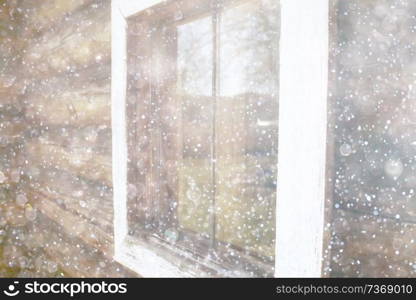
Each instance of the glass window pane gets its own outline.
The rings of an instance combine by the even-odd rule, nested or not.
[[[217,238],[252,252],[272,259],[274,255],[276,180],[277,155],[278,75],[279,5],[278,1],[253,1],[225,10],[221,17],[220,36],[220,69],[219,74],[220,96],[217,102],[217,139],[217,199],[216,203],[217,215]]]
[[[212,207],[213,203],[213,167],[212,163],[213,123],[213,117],[212,104],[214,100],[212,95],[213,71],[213,35],[212,17],[210,16],[178,26],[178,79],[177,84],[179,101],[181,108],[181,156],[181,161],[179,173],[179,200],[178,211],[179,225],[184,229],[190,230],[196,233],[202,233],[207,237],[212,237],[213,225]]]
[[[234,275],[273,276],[275,229],[275,205],[277,178],[278,74],[279,2],[275,0],[225,1],[201,1],[199,5],[187,6],[185,1],[179,14],[175,4],[167,4],[160,14],[146,13],[131,19],[129,23],[129,95],[131,99],[127,112],[131,117],[130,160],[135,163],[128,174],[132,196],[129,202],[129,228],[133,236],[155,240],[160,244],[169,245],[205,258],[204,263],[219,273],[218,266]]]

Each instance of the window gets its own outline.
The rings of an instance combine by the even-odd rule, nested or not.
[[[325,65],[313,65],[298,52],[302,46],[312,45],[312,59],[315,52],[319,62],[326,61],[325,40],[328,20],[318,22],[318,31],[309,32],[309,26],[327,14],[327,4],[321,0],[317,6],[301,0],[303,9],[296,24],[303,40],[291,38],[291,28],[284,30],[285,22],[299,5],[289,1],[265,0],[186,0],[180,1],[113,1],[112,105],[113,111],[113,168],[115,219],[115,258],[144,276],[289,276],[295,272],[314,277],[320,271],[319,240],[322,235],[323,182],[320,163],[325,159],[325,148],[321,143],[325,133],[325,119],[320,120],[326,107]],[[293,159],[288,154],[296,145],[304,147],[305,132],[312,148]],[[295,177],[289,169],[305,161],[310,168]],[[299,80],[312,81],[319,84],[295,90],[292,83]],[[298,212],[300,219],[295,222],[279,215],[293,215],[295,206],[304,205]],[[289,252],[303,257],[299,262],[285,262]],[[312,178],[301,192],[295,179],[306,180]],[[310,44],[310,32],[325,37]],[[303,62],[306,68],[300,75],[292,71]],[[301,251],[293,242],[287,243],[288,238],[296,242],[306,241]],[[303,258],[312,256],[308,266],[300,266]],[[312,229],[318,231],[317,240],[309,238]],[[277,165],[282,159],[280,145],[284,141],[284,162]],[[280,27],[280,5],[282,1],[282,31]],[[279,57],[283,55],[288,59],[279,65]],[[300,105],[298,116],[293,115],[294,108]],[[279,48],[279,36],[286,48]],[[285,98],[282,103],[278,96],[282,91]],[[300,233],[291,238],[288,232]]]

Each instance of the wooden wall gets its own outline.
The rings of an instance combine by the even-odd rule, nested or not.
[[[14,29],[5,29],[8,41],[0,44],[14,61],[0,79],[0,114],[5,117],[0,128],[1,165],[8,183],[3,187],[8,198],[2,208],[6,211],[5,237],[3,263],[22,276],[63,276],[100,277],[135,276],[112,260],[113,247],[112,224],[113,213],[112,204],[110,100],[110,1],[106,0],[44,0],[24,0],[20,1],[7,1],[7,9],[2,9],[2,16]],[[24,241],[15,242],[12,231],[22,232]],[[21,170],[21,176],[12,176],[17,170]],[[27,261],[23,268],[22,260]]]
[[[333,7],[330,53],[330,118],[329,129],[332,134],[333,149],[328,160],[328,182],[332,189],[328,197],[331,201],[327,207],[332,210],[332,217],[328,221],[326,229],[331,232],[331,241],[327,253],[330,258],[326,271],[330,276],[363,277],[416,277],[416,264],[414,256],[416,249],[416,204],[414,191],[416,184],[414,159],[416,151],[412,143],[416,138],[414,123],[410,121],[415,117],[415,95],[413,91],[416,58],[415,49],[414,15],[416,11],[416,2],[411,0],[331,0]]]
[[[23,48],[22,40],[18,37],[17,27],[18,19],[15,13],[16,9],[16,2],[2,0],[0,3],[0,121],[0,232],[0,242],[4,245],[0,249],[1,260],[0,261],[0,277],[8,276],[16,274],[14,265],[18,255],[12,253],[21,253],[19,242],[15,241],[19,234],[20,224],[25,221],[23,208],[16,205],[15,198],[20,179],[20,166],[23,160],[21,155],[24,143],[23,139],[25,127],[24,126],[24,110],[20,100],[24,91],[24,87],[19,80],[17,71],[20,64],[20,54]],[[19,216],[15,217],[15,212],[19,212]]]

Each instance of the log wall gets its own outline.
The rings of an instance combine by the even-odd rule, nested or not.
[[[113,252],[113,219],[111,166],[110,57],[110,0],[45,0],[7,1],[7,9],[2,9],[1,14],[7,41],[0,44],[12,60],[0,77],[0,112],[2,119],[0,130],[0,164],[7,182],[3,187],[4,199],[1,208],[5,213],[5,237],[3,253],[4,273],[22,276],[45,276],[122,277],[136,275],[112,260]],[[20,234],[25,238],[17,241],[15,236]]]

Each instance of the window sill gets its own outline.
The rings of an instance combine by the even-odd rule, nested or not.
[[[173,278],[194,277],[196,276],[182,269],[156,253],[141,241],[137,239],[127,236],[122,242],[115,254],[115,260],[119,262],[137,273],[143,277],[162,277]]]
[[[147,241],[146,242],[135,237],[127,236],[118,247],[115,254],[115,260],[137,273],[140,276],[154,278],[192,278],[223,277],[234,277],[247,278],[253,276],[248,273],[241,271],[231,271],[220,266],[212,262],[206,260],[202,262],[197,260],[192,254],[186,251],[175,248],[168,245],[163,245],[163,249],[157,245]]]

